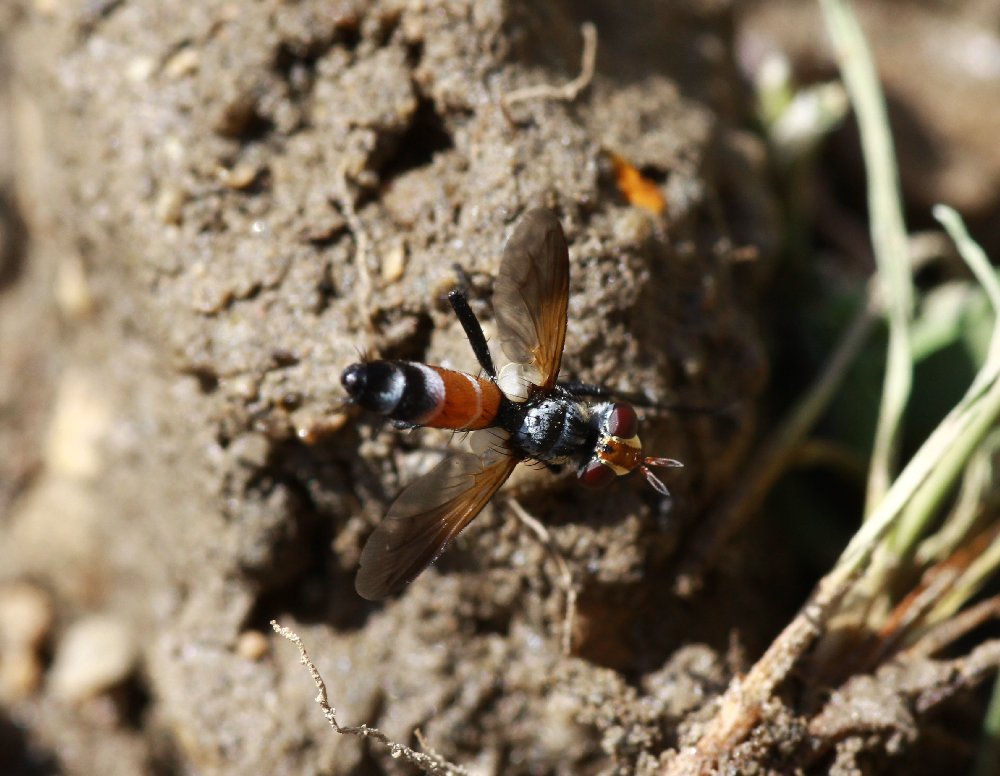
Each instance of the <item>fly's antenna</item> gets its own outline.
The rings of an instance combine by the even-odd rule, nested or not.
[[[674,459],[659,457],[654,457],[650,456],[643,459],[643,464],[647,466],[653,466],[669,468],[683,468],[684,464]]]
[[[658,492],[662,495],[668,498],[672,498],[670,493],[667,487],[658,476],[651,471],[650,466],[669,468],[676,468],[683,467],[682,463],[674,459],[659,457],[645,457],[639,468],[649,484]]]

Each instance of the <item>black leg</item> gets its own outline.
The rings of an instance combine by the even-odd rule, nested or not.
[[[649,410],[665,410],[669,412],[712,413],[717,413],[719,408],[711,407],[691,407],[681,404],[657,404],[641,394],[613,390],[602,385],[594,385],[590,383],[582,383],[574,381],[559,383],[559,387],[571,396],[582,397],[592,397],[600,399],[620,399],[634,406]]]
[[[608,397],[613,395],[613,392],[602,386],[575,381],[568,381],[557,384],[573,396],[578,397]]]
[[[497,376],[497,372],[490,353],[484,333],[463,292],[456,288],[448,294],[448,300],[455,312],[462,326],[479,363],[488,376],[494,380]]]

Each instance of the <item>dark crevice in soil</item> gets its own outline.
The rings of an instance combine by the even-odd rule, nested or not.
[[[62,772],[55,753],[37,747],[30,740],[25,729],[4,715],[0,715],[0,771],[7,776],[46,776]]]
[[[270,356],[275,367],[281,368],[293,366],[299,363],[300,359],[297,354],[290,350],[282,348],[276,348],[271,351]]]
[[[219,375],[209,367],[205,366],[201,367],[196,366],[192,366],[185,371],[197,381],[199,389],[203,394],[208,395],[213,393],[218,389],[220,380]]]
[[[379,16],[380,24],[373,41],[378,45],[383,46],[390,42],[398,29],[402,18],[400,12],[393,11]]]
[[[411,69],[416,69],[419,65],[423,57],[424,47],[423,41],[418,40],[405,43],[406,55],[406,61]]]
[[[306,569],[312,568],[323,560],[330,546],[329,521],[323,520],[311,503],[307,489],[298,479],[280,470],[267,467],[255,473],[241,488],[237,498],[253,503],[264,504],[280,501],[291,523],[270,538],[270,561],[260,567],[242,569],[243,573],[261,589],[266,590],[281,588],[300,579]]]
[[[328,511],[314,501],[306,482],[319,479],[327,487],[336,488],[335,474],[330,465],[333,454],[324,452],[344,445],[343,436],[338,435],[341,444],[327,443],[308,446],[294,440],[276,446],[259,477],[272,482],[280,482],[295,496],[295,504],[288,517],[298,523],[289,533],[294,537],[287,552],[293,560],[294,568],[280,578],[272,578],[266,590],[260,594],[246,623],[247,627],[268,630],[270,621],[286,612],[302,622],[326,624],[340,631],[354,631],[364,627],[369,616],[379,606],[358,597],[354,588],[355,568],[342,568],[337,563],[337,555],[329,551],[338,531],[343,528]]]
[[[579,591],[577,602],[578,614],[587,625],[582,635],[574,645],[574,656],[599,666],[625,672],[634,666],[636,659],[635,631],[637,622],[644,614],[634,599],[631,605],[622,605],[623,600],[630,600],[638,597],[638,590],[628,590],[636,586],[616,586],[592,584]],[[651,643],[642,645],[649,650]]]
[[[354,590],[354,571],[333,571],[317,557],[313,565],[283,587],[271,590],[259,597],[245,623],[246,628],[269,632],[270,621],[288,616],[301,623],[326,625],[339,632],[348,633],[358,631],[364,628],[371,614],[382,606],[360,598]],[[318,546],[327,548],[329,543]]]
[[[261,114],[255,107],[253,110],[249,111],[243,122],[241,127],[236,131],[235,136],[245,145],[261,141],[273,133],[275,125],[272,119]]]
[[[288,41],[283,41],[277,46],[273,61],[273,67],[288,85],[293,95],[302,96],[309,91],[308,87],[312,85],[312,75],[317,61],[329,47],[315,44],[312,45],[295,46]]]
[[[395,141],[395,150],[384,159],[380,166],[380,177],[383,184],[408,172],[431,164],[436,154],[454,149],[454,143],[442,117],[436,110],[432,101],[423,97],[419,102],[409,126],[401,137]]]
[[[413,329],[397,340],[388,342],[380,348],[379,357],[386,359],[422,360],[427,352],[434,329],[433,321],[429,314],[422,312],[412,316],[414,320]],[[393,322],[392,318],[401,312],[397,310],[391,311],[382,310],[375,318],[373,322],[376,328],[383,331],[388,330]]]
[[[27,241],[28,237],[24,222],[16,202],[13,198],[4,193],[0,193],[0,291],[15,282],[23,271],[25,258],[27,251]]]
[[[476,617],[474,623],[475,633],[479,636],[497,635],[503,637],[509,637],[514,611],[510,608],[505,607],[491,610],[489,617],[483,616]]]
[[[215,133],[223,137],[234,140],[243,145],[247,145],[264,140],[275,131],[274,121],[260,110],[259,97],[250,89],[233,97],[221,110],[213,123]]]
[[[316,287],[317,297],[314,313],[318,316],[328,308],[332,300],[336,299],[338,295],[338,290],[332,272],[332,267],[328,261],[324,267],[322,275]],[[334,243],[335,238],[331,237],[328,241],[313,241],[315,245],[320,246]]]
[[[345,25],[336,29],[332,37],[302,42],[281,41],[276,47],[273,57],[272,66],[285,82],[293,99],[303,99],[309,95],[313,85],[317,62],[329,53],[334,47],[340,47],[352,53],[361,41],[361,34],[358,25]]]

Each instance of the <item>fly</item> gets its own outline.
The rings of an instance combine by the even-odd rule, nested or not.
[[[345,369],[340,379],[353,404],[384,415],[400,426],[423,426],[473,432],[470,442],[472,452],[453,453],[402,491],[363,548],[356,584],[358,594],[375,601],[395,593],[421,573],[479,513],[520,462],[535,460],[553,469],[572,463],[583,485],[597,488],[638,469],[658,492],[669,497],[668,489],[650,468],[682,466],[674,459],[645,456],[639,439],[637,414],[629,403],[611,400],[609,391],[599,386],[557,382],[566,333],[569,278],[568,248],[561,225],[551,210],[533,209],[521,217],[505,247],[494,289],[494,312],[502,350],[510,363],[497,372],[481,326],[461,291],[454,291],[448,296],[484,373],[483,377],[411,361],[379,360],[354,364]]]

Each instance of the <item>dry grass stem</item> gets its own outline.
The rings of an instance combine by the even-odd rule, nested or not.
[[[357,213],[346,170],[341,169],[336,172],[333,195],[347,221],[355,241],[355,251],[354,262],[358,278],[357,294],[358,298],[358,307],[367,328],[371,330],[371,319],[368,313],[373,291],[373,282],[368,260],[370,240],[365,227]]]
[[[590,22],[586,22],[580,26],[583,39],[583,49],[580,72],[576,78],[561,86],[542,84],[526,87],[509,92],[501,97],[501,104],[505,110],[515,103],[538,99],[550,99],[571,102],[589,85],[594,77],[598,37],[596,26]]]
[[[463,767],[452,764],[433,751],[426,753],[416,751],[404,745],[393,741],[378,729],[366,725],[347,727],[341,726],[335,717],[336,711],[330,706],[325,683],[297,633],[286,627],[281,626],[273,619],[270,623],[275,632],[295,645],[299,651],[300,661],[306,668],[317,689],[316,701],[320,706],[326,719],[335,732],[339,734],[371,738],[385,745],[393,758],[400,758],[414,765],[432,776],[469,776],[469,772]],[[422,736],[418,735],[418,740],[424,745]]]

